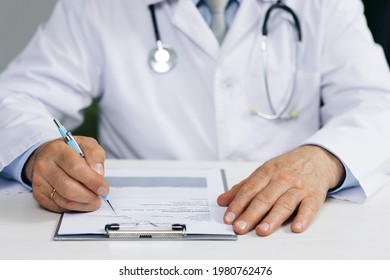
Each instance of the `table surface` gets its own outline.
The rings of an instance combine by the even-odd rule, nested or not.
[[[52,241],[59,219],[61,215],[42,209],[35,201],[30,193],[0,196],[0,259],[38,259],[73,260],[77,259],[100,260],[110,259],[115,260],[150,260],[154,259],[169,260],[181,259],[186,260],[228,260],[232,259],[297,260],[322,260],[347,259],[351,260],[368,259],[390,259],[390,185],[386,185],[364,204],[359,204],[331,199],[327,200],[308,229],[304,233],[298,234],[291,233],[290,224],[284,225],[269,237],[259,237],[253,231],[246,235],[241,236],[235,241],[124,241]],[[253,171],[259,165],[255,163],[239,162],[190,162],[168,161],[120,161],[108,160],[106,164],[107,168],[121,168],[125,167],[144,168],[221,168],[225,169],[229,187],[243,179]]]

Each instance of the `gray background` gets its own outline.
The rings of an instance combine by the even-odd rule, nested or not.
[[[45,22],[49,17],[57,0],[0,0],[0,71],[2,71],[13,58],[20,53],[27,44],[37,29],[40,24]]]

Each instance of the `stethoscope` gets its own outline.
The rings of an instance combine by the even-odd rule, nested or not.
[[[251,114],[267,120],[290,120],[298,118],[298,112],[294,109],[290,109],[287,115],[286,113],[291,106],[292,101],[295,94],[295,88],[297,79],[298,67],[301,49],[302,33],[300,22],[298,17],[294,11],[280,0],[278,0],[275,4],[271,5],[269,9],[267,10],[262,28],[261,49],[263,64],[262,63],[263,71],[263,78],[265,86],[265,90],[268,104],[271,110],[270,114],[265,113],[255,108],[252,107]],[[293,26],[296,32],[296,39],[295,58],[292,85],[290,91],[286,96],[287,100],[284,105],[278,111],[275,107],[271,97],[268,80],[268,23],[271,17],[271,13],[278,9],[282,10],[290,14],[293,19]]]
[[[156,18],[155,9],[155,4],[151,4],[153,5],[149,5],[149,8],[152,20],[156,43],[156,47],[151,50],[148,57],[148,62],[152,70],[157,73],[162,74],[166,73],[173,69],[176,64],[176,54],[174,50],[167,45],[162,42],[160,35],[159,29]]]
[[[252,107],[251,114],[267,120],[290,120],[295,119],[299,116],[296,110],[292,109],[287,113],[288,110],[291,106],[292,101],[295,94],[295,88],[297,79],[298,67],[301,49],[302,33],[300,22],[298,17],[294,11],[285,4],[283,0],[279,0],[270,6],[266,12],[262,28],[261,45],[261,49],[263,64],[263,76],[265,87],[267,101],[271,110],[270,114],[265,113],[255,108]],[[291,89],[288,93],[286,102],[284,106],[278,110],[276,109],[272,100],[268,80],[268,24],[270,20],[271,13],[278,9],[282,10],[290,14],[293,20],[293,26],[296,32],[296,37],[295,60],[293,74],[293,79]],[[177,58],[175,51],[167,45],[162,42],[160,35],[155,13],[155,4],[151,4],[149,8],[152,20],[156,43],[156,47],[149,51],[148,62],[152,70],[157,73],[162,74],[166,73],[172,70],[176,64]]]

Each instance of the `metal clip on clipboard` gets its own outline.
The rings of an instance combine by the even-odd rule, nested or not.
[[[130,239],[155,238],[159,239],[172,238],[183,238],[186,234],[186,225],[182,224],[172,224],[171,226],[163,227],[157,225],[151,222],[141,222],[134,224],[123,224],[121,225],[117,223],[109,224],[105,225],[105,230],[107,234],[110,239]]]

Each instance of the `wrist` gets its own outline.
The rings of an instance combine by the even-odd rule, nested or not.
[[[324,168],[325,174],[329,180],[328,185],[330,190],[337,188],[343,183],[345,179],[346,173],[344,166],[340,159],[332,153],[326,149],[320,146],[312,145],[308,145],[303,147],[308,147],[316,151],[319,158],[319,162],[324,162]]]
[[[21,176],[22,180],[25,184],[32,185],[34,170],[35,160],[44,149],[48,142],[43,144],[34,150],[28,158],[24,165],[22,169]]]
[[[33,167],[35,160],[35,155],[37,151],[37,148],[29,157],[23,167],[21,177],[23,182],[31,186],[32,185]]]

